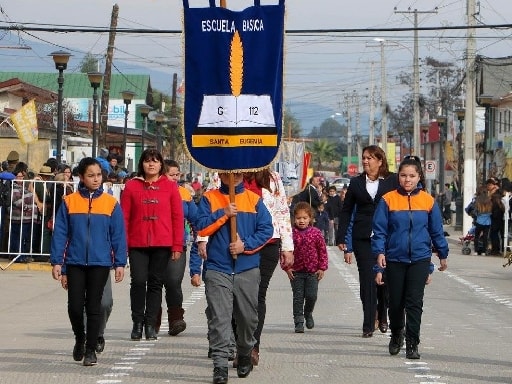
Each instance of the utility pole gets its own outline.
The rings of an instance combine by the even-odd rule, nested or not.
[[[476,41],[475,37],[476,31],[475,27],[476,23],[475,14],[476,13],[475,0],[467,0],[467,22],[468,24],[467,35],[466,83],[466,99],[464,147],[463,203],[463,207],[468,207],[476,188],[476,171],[475,148],[475,115],[476,111],[475,102],[475,83],[476,75],[475,71]],[[472,224],[472,218],[468,215],[463,215],[463,234],[468,232]]]
[[[361,144],[362,138],[361,134],[360,113],[360,96],[356,93],[358,92],[354,91],[354,100],[356,108],[356,136],[355,136],[357,156],[358,160],[358,172],[362,172],[363,171],[362,167],[362,163],[360,160],[362,157],[362,148]]]
[[[352,157],[352,131],[351,124],[352,126],[351,115],[351,105],[352,107],[351,95],[347,94],[344,97],[345,107],[345,111],[344,111],[347,124],[347,173],[348,171],[348,167],[351,163]]]
[[[431,14],[433,13],[438,14],[437,7],[432,11],[418,11],[417,9],[404,11],[398,11],[395,7],[395,13],[400,14],[414,14],[414,51],[413,80],[414,84],[413,97],[413,118],[414,122],[413,131],[413,139],[414,147],[419,148],[419,143],[421,143],[420,136],[420,121],[419,98],[420,89],[419,66],[418,41],[418,14]],[[412,146],[411,149],[411,154],[412,153]]]
[[[382,148],[387,155],[387,98],[386,94],[387,92],[386,85],[386,81],[385,60],[384,47],[385,41],[381,39],[380,43],[381,57],[381,138]]]
[[[373,145],[375,142],[375,111],[374,107],[375,99],[374,76],[373,78],[374,72],[374,62],[371,62],[370,77],[370,96],[369,94],[370,99],[369,122],[369,145]]]
[[[107,129],[108,121],[109,99],[111,75],[111,69],[113,58],[115,38],[119,11],[119,5],[114,4],[111,16],[110,30],[107,51],[105,70],[103,78],[103,87],[101,99],[101,106],[99,124],[100,130],[99,135],[102,139],[103,148],[107,146]],[[125,163],[126,165],[126,158]]]

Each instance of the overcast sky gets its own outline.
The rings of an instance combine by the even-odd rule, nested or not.
[[[285,104],[308,103],[323,106],[325,110],[312,107],[293,111],[299,119],[320,125],[332,112],[343,111],[344,96],[355,91],[363,102],[362,114],[368,105],[366,101],[369,94],[372,63],[375,90],[380,91],[381,58],[379,45],[372,39],[380,37],[390,42],[385,51],[387,98],[392,106],[398,104],[405,90],[396,83],[396,75],[402,71],[412,69],[413,31],[402,32],[288,34],[286,39]],[[287,0],[287,6],[286,30],[357,28],[407,28],[413,26],[413,14],[397,13],[394,8],[399,12],[418,9],[419,27],[457,26],[465,24],[466,0],[423,1],[341,0]],[[0,25],[33,23],[54,26],[97,26],[108,27],[114,2],[103,0],[47,0],[1,1]],[[183,59],[180,34],[139,36],[117,34],[115,59],[169,73],[169,85],[174,72],[181,80]],[[119,28],[152,28],[181,30],[182,0],[119,0]],[[106,49],[108,36],[104,34],[54,33],[33,32],[26,34],[3,36],[4,41],[17,39],[29,45],[33,40],[53,44],[56,49],[64,49],[73,52],[91,52],[101,58]],[[465,52],[465,30],[451,30],[447,31],[419,31],[419,58],[430,56],[462,65]],[[478,54],[494,57],[512,55],[512,30],[478,30]],[[478,20],[483,24],[512,24],[512,8],[509,0],[480,0]],[[32,51],[20,61],[16,50],[0,49],[2,61],[11,61],[20,72],[29,61],[45,62],[51,69],[53,64],[48,52]],[[227,0],[228,9],[241,10],[254,2],[246,0]],[[208,6],[208,0],[190,0],[190,6]],[[71,59],[68,71],[76,70],[80,61]],[[262,4],[276,4],[277,0],[262,0]],[[171,91],[159,86],[162,91]],[[426,13],[437,9],[437,13]]]

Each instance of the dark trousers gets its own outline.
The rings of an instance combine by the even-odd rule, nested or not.
[[[503,238],[504,228],[504,224],[503,220],[499,219],[492,219],[489,233],[489,237],[491,242],[491,252],[495,253],[499,253],[504,248],[501,245],[501,239]]]
[[[396,333],[402,330],[405,325],[406,331],[406,338],[414,342],[419,342],[424,293],[427,278],[429,273],[430,263],[430,259],[426,259],[421,261],[409,264],[407,263],[387,262],[386,270],[389,295],[389,312],[390,328],[392,333]],[[405,314],[406,321],[403,319]]]
[[[90,350],[94,350],[96,345],[100,327],[101,319],[101,304],[103,292],[110,271],[110,267],[91,267],[85,266],[67,265],[68,293],[68,313],[76,341],[80,342],[84,341],[87,334],[86,349]],[[84,306],[87,317],[87,324],[85,330],[84,319]]]
[[[164,282],[165,290],[165,295],[167,307],[169,310],[172,307],[177,307],[182,308],[183,299],[182,284],[186,266],[186,247],[185,247],[181,256],[178,260],[169,260],[166,270]]]
[[[377,315],[380,321],[386,321],[387,303],[387,285],[377,286],[375,282],[375,274],[373,270],[376,260],[372,253],[370,239],[353,239],[353,248],[358,268],[360,287],[360,297],[363,309],[363,332],[373,332],[375,325],[375,319],[377,308],[377,304],[379,301],[379,312]]]
[[[171,255],[171,247],[150,247],[148,248],[132,248],[129,250],[131,283],[130,292],[132,319],[133,323],[144,323],[148,325],[155,326],[158,314],[161,308],[162,298],[162,288],[167,266]]]
[[[280,242],[270,243],[264,246],[260,251],[260,272],[261,280],[259,285],[258,298],[258,325],[254,334],[256,341],[255,347],[259,347],[261,335],[266,315],[266,295],[269,284],[280,258]]]
[[[477,223],[475,225],[475,234],[474,245],[475,251],[479,254],[484,253],[484,255],[487,251],[488,241],[490,226],[488,225],[481,225]]]
[[[301,272],[294,272],[294,278],[291,282],[293,297],[293,315],[295,323],[304,323],[304,314],[313,312],[317,300],[318,288],[318,279],[315,273]]]

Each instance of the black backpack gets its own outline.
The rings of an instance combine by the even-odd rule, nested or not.
[[[0,206],[3,207],[10,207],[11,205],[11,198],[12,180],[6,180],[0,179]]]

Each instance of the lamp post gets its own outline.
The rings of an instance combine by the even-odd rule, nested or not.
[[[169,140],[171,148],[170,149],[170,153],[171,159],[175,160],[175,142],[176,144],[175,136],[175,130],[178,124],[178,119],[174,117],[168,118],[168,122],[170,127],[170,138]]]
[[[461,108],[456,110],[455,112],[459,121],[458,144],[458,160],[457,165],[458,181],[457,185],[458,193],[455,200],[456,212],[456,218],[455,223],[454,230],[458,231],[462,231],[463,219],[463,201],[462,188],[463,184],[462,180],[463,176],[463,165],[462,142],[463,122],[465,118],[465,109]]]
[[[135,95],[135,92],[128,90],[126,90],[121,92],[124,104],[125,104],[125,110],[124,112],[125,116],[124,120],[123,141],[123,161],[125,166],[127,166],[127,162],[126,158],[127,154],[127,128],[128,122],[129,106]]]
[[[438,116],[437,121],[439,126],[440,134],[440,140],[439,163],[439,184],[442,189],[445,183],[445,174],[444,146],[445,141],[446,123],[447,120],[446,116]]]
[[[161,153],[162,149],[162,131],[161,133],[162,127],[162,122],[164,121],[165,115],[162,113],[156,113],[154,117],[156,123],[157,139],[156,148],[159,153]]]
[[[487,177],[487,146],[489,138],[490,124],[490,108],[492,103],[493,97],[490,95],[480,95],[478,98],[478,104],[485,108],[484,121],[485,119],[484,131],[483,154],[483,161],[482,180],[481,185],[485,184]]]
[[[57,145],[56,158],[58,163],[60,164],[62,160],[62,149],[63,127],[63,86],[64,80],[63,71],[67,68],[67,64],[71,55],[70,53],[63,51],[55,51],[50,54],[53,58],[54,63],[56,68],[59,72],[58,81],[58,92],[57,115],[58,113],[57,122]]]
[[[97,126],[96,128],[97,122],[97,110],[98,104],[97,106],[98,97],[97,90],[102,82],[103,74],[99,72],[88,72],[88,78],[93,89],[93,114],[92,137],[92,157],[94,158],[96,157],[97,143]]]
[[[143,125],[141,133],[141,148],[142,152],[144,151],[145,147],[145,134],[147,130],[148,118],[149,113],[152,109],[152,107],[144,104],[139,106],[141,115],[143,119]]]

